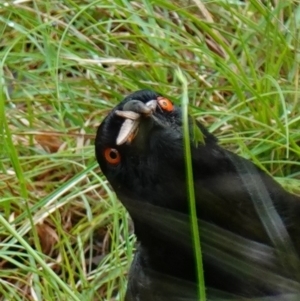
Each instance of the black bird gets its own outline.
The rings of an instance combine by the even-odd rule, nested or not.
[[[97,161],[119,198],[130,214],[134,223],[138,244],[136,253],[130,271],[127,291],[125,301],[134,301],[197,300],[197,279],[194,255],[194,245],[191,237],[188,199],[187,195],[181,109],[160,94],[149,90],[141,90],[129,95],[114,108],[99,126],[95,144]],[[195,194],[201,241],[205,282],[208,300],[300,300],[300,197],[286,191],[269,175],[251,162],[219,146],[216,138],[199,123],[190,120],[191,152]],[[204,141],[193,141],[195,125],[201,130]]]

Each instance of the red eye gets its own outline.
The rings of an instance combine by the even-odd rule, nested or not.
[[[121,157],[117,149],[111,148],[106,148],[104,152],[104,156],[106,161],[110,164],[114,165],[118,165],[120,163],[121,159]]]
[[[160,96],[160,97],[157,98],[158,103],[161,108],[166,111],[170,112],[174,110],[174,107],[171,101],[168,99]]]

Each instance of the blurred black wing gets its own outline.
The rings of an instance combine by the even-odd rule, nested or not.
[[[215,142],[209,146],[200,146],[193,148],[192,155],[194,174],[194,186],[196,197],[204,265],[204,272],[209,300],[300,300],[300,263],[299,259],[300,247],[299,241],[300,233],[300,198],[286,191],[268,175],[257,167],[253,163],[234,154],[220,147]],[[140,245],[130,272],[129,287],[126,300],[147,300],[151,301],[168,300],[196,300],[196,288],[194,283],[155,272],[147,262],[148,254]],[[148,204],[134,201],[126,200],[126,204],[130,207],[130,212],[136,219],[149,224],[164,237],[166,243],[174,245],[174,253],[179,246],[187,249],[181,253],[188,257],[193,256],[190,232],[190,225],[189,216],[184,214]],[[191,258],[185,258],[188,263]]]

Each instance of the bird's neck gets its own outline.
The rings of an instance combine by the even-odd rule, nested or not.
[[[176,240],[176,234],[170,232],[169,235],[162,230],[150,228],[151,226],[139,222],[135,222],[135,231],[139,244],[138,252],[140,252],[141,264],[145,269],[149,268],[156,272],[178,278],[183,278],[187,280],[194,281],[195,279],[195,274],[190,272],[194,270],[195,265],[192,245],[192,240],[187,236],[183,238],[178,235]]]

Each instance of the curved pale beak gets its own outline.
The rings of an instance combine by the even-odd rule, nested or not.
[[[116,139],[116,144],[121,145],[127,142],[131,142],[135,137],[138,131],[139,126],[142,117],[150,117],[155,112],[157,105],[157,100],[151,100],[146,103],[144,103],[138,100],[131,100],[124,105],[123,110],[115,110],[115,114],[125,119],[121,127],[118,135]]]

